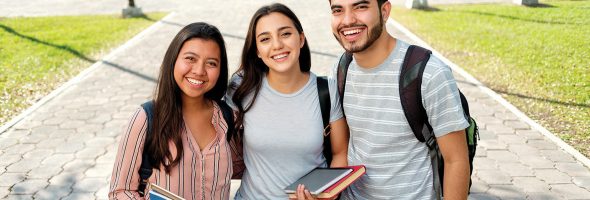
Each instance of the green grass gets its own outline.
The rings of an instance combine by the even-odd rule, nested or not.
[[[149,14],[146,18],[135,18],[123,19],[115,15],[77,16],[35,17],[0,18],[0,126],[50,92],[92,64],[112,48],[121,44],[165,15],[164,13]]]
[[[429,11],[410,10],[399,8],[392,9],[392,17],[401,23],[447,57],[505,98],[529,116],[573,146],[585,155],[590,157],[590,1],[541,1],[542,7],[528,7],[505,4],[437,6]]]

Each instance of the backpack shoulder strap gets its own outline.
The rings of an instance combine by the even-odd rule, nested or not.
[[[233,111],[225,101],[217,101],[217,103],[219,106],[222,113],[223,117],[227,124],[226,137],[227,141],[229,142],[234,133],[234,118]]]
[[[416,138],[421,142],[425,142],[425,143],[429,150],[429,154],[433,171],[433,186],[438,200],[440,200],[443,194],[442,184],[441,180],[445,173],[439,170],[443,170],[443,161],[431,125],[429,124],[427,114],[422,103],[421,87],[424,69],[431,55],[431,51],[415,45],[410,45],[406,53],[401,69],[399,81],[399,85],[400,99],[405,116]]]
[[[148,139],[153,131],[153,116],[154,104],[153,100],[145,102],[141,105],[146,114],[147,122],[147,126],[146,133],[142,155],[142,160],[139,171],[140,179],[139,183],[138,192],[141,197],[145,196],[145,191],[148,181],[149,177],[151,176],[153,167],[151,163],[151,158],[147,152],[146,149],[148,143]]]
[[[330,103],[331,103],[328,84],[326,77],[322,76],[317,76],[317,88],[321,111],[323,124],[324,129],[327,134],[330,131],[329,118],[331,110]]]
[[[415,136],[420,142],[424,142],[432,137],[432,129],[429,124],[425,109],[422,104],[421,91],[422,76],[426,65],[431,55],[431,51],[415,45],[410,45],[406,53],[401,69],[399,81],[399,85],[400,99],[405,116]]]
[[[348,70],[349,66],[352,61],[353,57],[352,53],[346,52],[340,56],[338,64],[337,75],[337,79],[338,90],[340,97],[341,102],[343,100],[345,85]]]
[[[330,135],[331,128],[329,123],[329,119],[331,111],[331,103],[327,78],[323,76],[317,76],[317,87],[318,95],[320,106],[322,118],[324,130],[323,147],[324,148],[323,153],[329,167],[332,159]]]

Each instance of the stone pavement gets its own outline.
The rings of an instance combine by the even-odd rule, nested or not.
[[[229,63],[232,72],[236,69],[250,16],[258,7],[271,1],[226,0],[221,6],[218,0],[202,0],[195,2],[185,1],[156,1],[145,5],[163,5],[162,8],[175,11],[126,44],[107,56],[82,78],[68,86],[46,103],[6,131],[0,134],[0,199],[106,199],[111,171],[122,129],[133,111],[152,94],[158,69],[167,46],[172,38],[183,25],[196,21],[206,21],[219,27],[227,41]],[[461,89],[468,97],[474,118],[479,122],[481,137],[476,159],[470,199],[590,199],[590,171],[571,156],[490,96],[465,78],[456,74]],[[302,22],[312,51],[313,71],[320,74],[326,74],[342,50],[331,34],[329,5],[325,2],[287,0],[281,1],[293,9]],[[394,27],[387,27],[393,34],[413,43],[412,39]],[[9,16],[1,8],[8,4],[4,0],[0,5],[0,16]],[[97,13],[108,13],[109,7],[94,8]],[[55,9],[51,12],[69,14],[68,8]],[[81,6],[82,0],[63,0]],[[12,16],[27,16],[27,13],[12,13]],[[112,13],[119,13],[124,4],[116,8]],[[42,0],[30,0],[45,5]],[[138,5],[142,6],[142,1],[137,1]]]

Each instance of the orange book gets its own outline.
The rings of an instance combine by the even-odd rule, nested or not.
[[[355,165],[357,166],[353,166],[343,167],[345,168],[349,168],[353,170],[348,174],[322,192],[315,196],[317,198],[321,200],[322,199],[332,199],[334,198],[346,188],[351,184],[360,178],[366,171],[364,165]],[[293,199],[297,197],[294,193],[290,193],[288,198]]]

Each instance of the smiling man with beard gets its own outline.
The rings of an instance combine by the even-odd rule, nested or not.
[[[349,187],[342,195],[342,199],[436,199],[441,197],[435,191],[432,167],[428,148],[424,143],[417,140],[406,118],[400,99],[399,86],[400,70],[410,44],[390,36],[385,30],[385,23],[390,13],[391,3],[385,0],[330,0],[333,34],[345,50],[354,56],[349,66],[344,84],[343,107],[350,130],[350,139],[348,147],[348,165],[364,164],[367,169],[366,175]],[[445,199],[467,199],[469,176],[469,163],[464,129],[469,126],[464,116],[456,83],[450,68],[438,58],[431,56],[425,67],[420,88],[421,100],[444,160],[444,171],[443,192]],[[338,65],[332,71],[331,81],[337,81]]]

